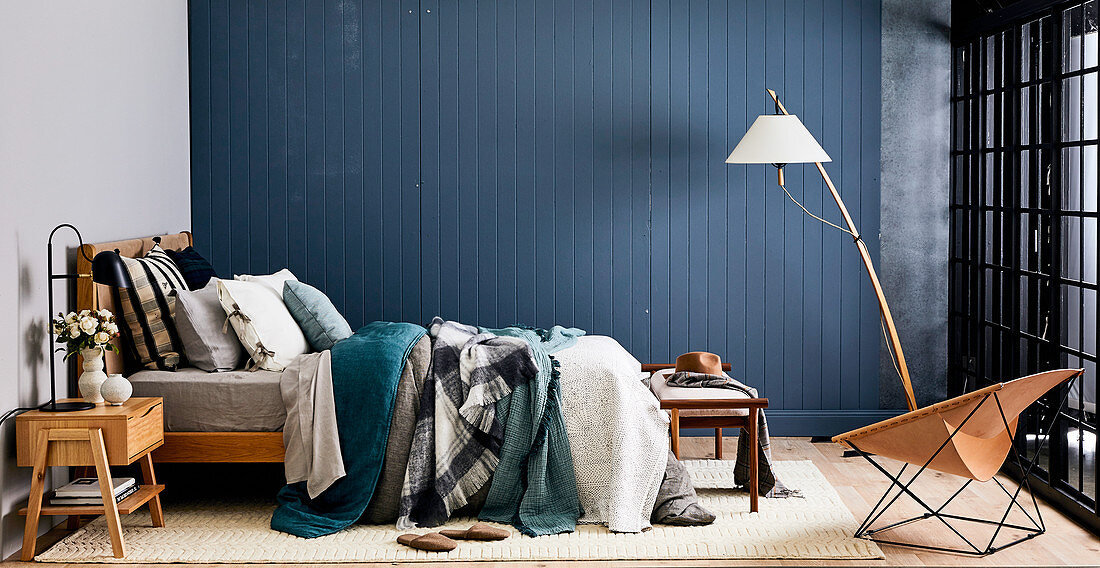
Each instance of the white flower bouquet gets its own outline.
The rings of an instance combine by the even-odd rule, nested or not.
[[[103,349],[118,352],[117,347],[109,342],[119,336],[119,329],[115,321],[115,317],[109,310],[101,309],[96,311],[86,310],[64,314],[59,313],[51,323],[53,332],[57,337],[56,342],[65,344],[67,351],[65,360],[85,349]]]

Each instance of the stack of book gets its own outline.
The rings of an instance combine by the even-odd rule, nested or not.
[[[98,478],[79,478],[57,489],[50,501],[50,505],[61,506],[103,506],[103,501]],[[126,478],[112,478],[112,482],[116,504],[138,490],[139,486],[133,477]]]

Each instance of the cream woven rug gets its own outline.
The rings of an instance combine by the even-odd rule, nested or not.
[[[339,533],[316,539],[302,539],[269,529],[271,503],[200,503],[166,506],[166,528],[151,528],[147,512],[123,516],[127,556],[122,560],[111,557],[108,533],[102,518],[92,521],[35,558],[42,562],[216,563],[261,563],[581,560],[734,559],[867,559],[884,558],[876,544],[850,536],[858,525],[836,492],[810,461],[779,461],[774,466],[787,485],[802,490],[804,498],[760,499],[760,513],[748,514],[748,493],[721,487],[732,487],[734,461],[697,460],[684,462],[690,468],[703,505],[717,515],[716,523],[705,527],[658,526],[641,534],[611,533],[601,526],[580,526],[575,533],[533,538],[514,532],[510,538],[494,543],[461,542],[457,549],[447,554],[420,552],[395,543],[398,532],[392,525],[380,526],[357,525]],[[450,523],[446,528],[464,528],[473,522],[468,518]]]

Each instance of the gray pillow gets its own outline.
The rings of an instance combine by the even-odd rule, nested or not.
[[[238,368],[244,356],[244,350],[235,332],[231,329],[223,333],[223,326],[226,316],[219,300],[216,283],[217,279],[213,278],[201,289],[193,291],[178,288],[173,316],[184,354],[192,366],[209,372],[234,370]]]
[[[329,298],[321,291],[313,287],[295,280],[287,280],[283,287],[283,300],[291,314],[298,323],[310,344],[317,351],[329,350],[335,343],[352,335],[351,327],[334,306]]]

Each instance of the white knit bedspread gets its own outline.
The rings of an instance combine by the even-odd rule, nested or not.
[[[650,527],[650,516],[666,466],[668,447],[668,417],[659,407],[657,400],[643,384],[640,363],[615,340],[605,336],[582,336],[575,345],[552,355],[560,362],[563,409],[583,514],[580,523],[604,524],[613,532],[639,532]]]

